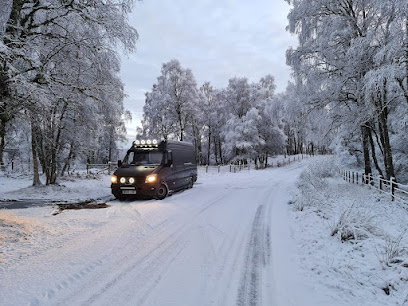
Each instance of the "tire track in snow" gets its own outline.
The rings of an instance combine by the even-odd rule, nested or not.
[[[116,273],[116,277],[111,277],[105,282],[103,291],[108,291],[129,274],[135,270],[136,266],[141,265],[144,270],[151,269],[157,266],[151,257],[157,258],[166,253],[165,259],[160,261],[162,266],[168,267],[177,256],[172,256],[173,253],[179,254],[183,248],[176,237],[180,236],[187,231],[185,228],[194,224],[192,222],[180,224],[173,218],[168,218],[153,228],[148,224],[143,222],[140,212],[134,211],[128,207],[116,207],[111,213],[115,216],[119,215],[118,212],[126,212],[126,216],[129,217],[129,212],[136,215],[140,225],[147,227],[145,228],[138,228],[139,232],[142,229],[146,236],[137,245],[139,249],[148,249],[151,253],[145,256],[136,255],[128,249],[121,249],[120,256],[115,260],[118,266],[121,266],[120,272]],[[60,293],[71,286],[71,295],[66,297],[64,300],[76,300],[79,296],[88,297],[87,304],[92,303],[105,293],[95,291],[93,295],[85,293],[85,287],[80,285],[91,272],[95,272],[95,267],[98,266],[98,270],[107,270],[103,267],[108,258],[105,255],[91,262],[85,270],[74,271],[60,282],[43,291],[41,295],[36,300],[47,302],[54,300],[56,304],[60,304],[54,299],[59,299]],[[196,207],[190,212],[192,217],[198,216],[210,207],[219,203],[226,195],[222,194],[213,197],[210,202],[200,207]],[[152,287],[142,294],[141,301],[145,300],[149,294],[154,288],[160,280],[160,276],[155,279],[153,275],[149,284],[144,282],[143,287]],[[116,249],[116,245],[124,244],[120,237],[128,236],[129,232],[125,229],[116,240],[112,248]],[[158,252],[157,257],[150,254]],[[160,271],[153,271],[156,276]],[[174,227],[169,233],[169,227]],[[171,240],[174,245],[168,245]],[[136,246],[133,242],[128,245]],[[163,261],[168,264],[163,265]],[[167,262],[170,257],[172,260]],[[129,240],[129,237],[124,238]]]
[[[261,204],[258,206],[253,223],[249,241],[247,246],[245,259],[244,262],[244,269],[242,273],[240,285],[238,289],[236,304],[239,306],[249,305],[251,306],[260,305],[262,301],[261,282],[262,284],[262,269],[269,264],[270,256],[270,239],[269,226],[266,226],[264,222],[265,218],[265,206]]]
[[[180,238],[184,233],[188,233],[191,228],[195,224],[193,219],[188,223],[177,225],[176,229],[169,233],[168,226],[172,224],[177,224],[177,220],[167,219],[156,228],[157,231],[160,227],[160,231],[155,233],[148,241],[148,245],[157,246],[152,249],[144,256],[138,259],[131,259],[135,254],[127,254],[120,262],[130,262],[122,268],[122,271],[108,281],[96,292],[81,304],[85,305],[94,304],[101,300],[108,292],[114,290],[115,287],[120,286],[124,279],[130,275],[135,278],[136,283],[139,279],[143,284],[144,288],[140,287],[139,289],[145,289],[143,293],[139,295],[138,305],[142,305],[160,281],[162,275],[171,265],[171,264],[185,247],[185,243]],[[220,203],[225,197],[225,193],[220,196],[214,197],[210,203],[192,212],[192,216],[198,216],[212,206]],[[148,283],[146,281],[146,275],[150,275]],[[131,293],[127,298],[131,299],[134,292]],[[135,275],[136,268],[138,269]]]
[[[175,232],[169,236],[160,243],[157,244],[157,247],[138,260],[129,265],[113,278],[109,281],[94,294],[81,304],[82,305],[98,304],[105,295],[109,295],[109,291],[115,290],[120,291],[115,287],[122,285],[125,278],[131,275],[133,281],[134,282],[128,285],[134,290],[138,282],[145,282],[138,289],[146,289],[139,299],[136,305],[142,305],[147,298],[160,281],[161,277],[185,247],[185,243],[180,242],[179,238],[183,232],[182,229]],[[119,290],[123,293],[127,295],[126,301],[131,300],[134,294],[134,291],[128,290],[125,291]],[[146,275],[150,275],[149,279],[146,279]],[[137,270],[136,274],[133,272]]]

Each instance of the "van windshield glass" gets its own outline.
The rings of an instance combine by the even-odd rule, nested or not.
[[[124,165],[158,165],[162,162],[163,153],[158,151],[154,151],[138,152],[131,151],[126,155],[123,161]]]

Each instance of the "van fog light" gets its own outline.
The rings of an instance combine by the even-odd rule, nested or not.
[[[111,182],[114,184],[118,183],[117,182],[117,176],[115,175],[114,174],[111,178]]]
[[[157,174],[151,174],[147,176],[145,182],[146,183],[152,183],[156,182],[157,178]]]
[[[123,177],[121,178],[120,179],[120,183],[124,184],[126,181],[127,180]]]

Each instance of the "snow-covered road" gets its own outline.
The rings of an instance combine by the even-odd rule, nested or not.
[[[303,168],[303,163],[296,162],[286,167],[236,173],[202,174],[193,189],[178,193],[161,201],[110,202],[111,208],[96,210],[65,211],[57,216],[45,215],[44,220],[50,219],[61,235],[59,240],[54,233],[53,238],[45,239],[43,247],[0,271],[0,305],[240,305],[308,305],[304,299],[302,281],[296,273],[296,261],[291,240],[287,215],[288,202],[298,176]],[[46,208],[37,208],[33,214],[43,214]]]

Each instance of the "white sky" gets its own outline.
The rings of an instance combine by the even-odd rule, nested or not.
[[[125,108],[132,112],[133,121],[127,124],[128,138],[134,139],[136,126],[140,124],[146,91],[150,91],[160,74],[161,64],[177,58],[183,67],[191,69],[199,87],[207,80],[216,88],[227,87],[230,77],[246,77],[252,82],[256,82],[265,75],[272,74],[275,78],[278,92],[284,91],[290,76],[290,69],[286,65],[285,52],[291,46],[296,47],[297,39],[285,30],[289,5],[283,0],[202,0],[198,1],[184,0],[145,0],[136,4],[129,20],[130,24],[136,28],[140,36],[137,45],[137,52],[122,57],[122,79],[125,85],[125,91],[128,96],[125,101]]]

